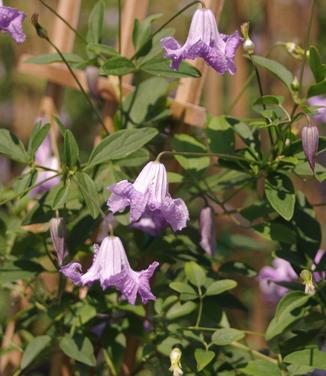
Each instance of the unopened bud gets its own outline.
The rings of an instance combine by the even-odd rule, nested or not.
[[[312,273],[311,272],[307,270],[303,270],[300,274],[300,276],[305,286],[305,293],[309,295],[314,295],[315,293],[315,287],[313,281]]]
[[[207,206],[201,210],[199,219],[200,231],[201,238],[200,245],[210,256],[213,256],[216,250],[216,227],[215,214],[212,208]]]
[[[39,21],[39,14],[35,13],[33,13],[31,17],[31,22],[32,24],[35,28],[37,33],[40,38],[47,39],[48,41],[48,35],[46,30],[40,25],[38,19]]]
[[[60,218],[52,218],[50,221],[50,232],[53,245],[54,249],[56,252],[59,266],[61,266],[67,253],[66,250],[66,246],[65,241],[66,233],[65,226],[63,218],[59,217]]]
[[[170,359],[171,365],[169,369],[173,374],[173,376],[182,376],[183,374],[181,363],[182,352],[181,351],[179,348],[175,347],[176,348],[173,348],[170,354]]]
[[[85,71],[86,75],[86,79],[88,86],[88,88],[89,92],[93,99],[98,100],[100,99],[99,88],[98,90],[99,74],[99,69],[95,66],[88,66]]]
[[[300,46],[293,42],[289,42],[284,44],[289,54],[290,54],[296,59],[301,60],[303,57],[305,52],[303,48],[300,47]]]
[[[300,85],[298,80],[297,77],[295,77],[292,82],[291,85],[292,90],[296,92],[298,92]]]
[[[319,139],[319,132],[317,126],[309,124],[303,127],[301,134],[303,149],[306,157],[312,170],[314,171],[315,165],[315,156],[318,149]]]
[[[241,32],[243,36],[244,40],[243,47],[245,52],[246,52],[250,55],[254,54],[255,49],[255,45],[253,41],[250,39],[249,34],[249,22],[246,22],[241,25]]]

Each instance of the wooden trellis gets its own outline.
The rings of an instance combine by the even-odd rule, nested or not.
[[[60,109],[63,88],[67,87],[79,90],[77,84],[64,64],[60,63],[45,65],[31,64],[25,62],[31,55],[23,55],[19,61],[18,70],[23,73],[36,76],[47,81],[47,89],[41,104],[40,112],[52,117]],[[207,70],[206,66],[202,60],[198,59],[194,64],[202,73],[202,78],[184,78],[180,80],[176,95],[171,104],[172,116],[191,126],[202,127],[206,120],[206,110],[199,105]],[[149,0],[125,0],[122,18],[122,55],[129,57],[133,54],[132,37],[133,24],[136,17],[140,20],[144,19],[148,10]],[[117,93],[117,81],[113,78],[106,78],[100,77],[98,81],[98,91],[106,104],[104,116],[106,127],[111,131],[114,111],[108,109],[116,109],[119,99]],[[72,52],[76,35],[58,18],[54,25],[52,40],[63,53]],[[62,17],[74,27],[77,27],[81,4],[81,0],[59,0],[57,11]],[[224,0],[206,0],[206,6],[212,9],[218,19],[223,7]],[[134,89],[131,83],[131,76],[123,80],[123,94],[126,95]],[[83,87],[88,90],[85,72],[81,70],[75,70],[76,74]]]

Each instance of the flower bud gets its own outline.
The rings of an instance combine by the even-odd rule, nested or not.
[[[301,134],[303,149],[306,157],[312,170],[314,171],[315,165],[315,155],[318,149],[319,139],[319,132],[317,126],[309,124],[303,127]]]
[[[173,348],[170,354],[170,357],[171,365],[169,369],[173,374],[173,376],[182,376],[183,374],[181,363],[182,352],[181,351],[179,348],[175,347],[176,348]]]
[[[305,293],[309,295],[314,295],[315,291],[315,288],[311,272],[307,270],[303,270],[300,274],[300,276],[305,286]]]
[[[88,85],[88,89],[91,96],[94,100],[99,100],[100,98],[99,90],[98,88],[99,70],[97,67],[93,66],[88,66],[85,71],[87,84]]]
[[[249,34],[249,22],[248,22],[241,24],[241,32],[244,38],[244,40],[243,47],[245,52],[246,52],[250,55],[254,54],[255,49],[255,45],[253,41],[250,39]]]
[[[201,210],[200,215],[199,221],[200,227],[200,233],[201,237],[200,246],[211,256],[213,256],[216,250],[216,225],[215,216],[214,212],[212,208],[207,206]]]
[[[285,43],[285,47],[290,55],[294,57],[295,59],[302,60],[302,59],[304,55],[304,49],[300,47],[300,46],[293,42],[287,42],[289,43]]]
[[[64,221],[63,218],[59,217],[60,218],[52,218],[50,221],[50,232],[53,245],[55,251],[56,251],[59,265],[60,267],[63,263],[64,259],[67,254],[66,250],[65,237],[66,234]]]
[[[298,80],[296,76],[291,83],[291,86],[292,90],[298,92],[300,85]]]

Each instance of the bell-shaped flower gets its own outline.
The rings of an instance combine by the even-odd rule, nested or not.
[[[173,373],[173,376],[182,376],[183,374],[181,362],[182,352],[179,348],[175,347],[174,347],[171,352],[170,355],[170,360],[171,364],[169,370],[170,371]]]
[[[165,53],[165,57],[172,59],[171,65],[172,69],[177,70],[182,60],[189,59],[203,58],[206,62],[209,65],[219,73],[223,75],[226,71],[233,75],[236,71],[234,61],[236,52],[243,40],[237,30],[231,35],[220,34],[218,30],[216,20],[213,13],[210,9],[202,8],[196,10],[193,16],[187,40],[182,47],[174,37],[168,37],[161,39],[161,45]]]
[[[53,155],[51,144],[50,136],[47,136],[37,150],[35,154],[35,161],[38,165],[54,170],[59,170],[59,165],[60,167],[59,161],[57,157]],[[42,183],[33,189],[32,194],[34,194],[42,192],[46,192],[56,185],[60,182],[60,177],[54,177],[57,173],[54,171],[41,170],[43,171],[38,171],[36,180],[35,184]]]
[[[213,256],[216,250],[216,227],[215,214],[212,208],[208,206],[201,209],[199,221],[200,229],[200,234],[201,238],[200,243],[201,247],[211,256]]]
[[[314,170],[315,166],[315,156],[318,149],[319,139],[319,132],[317,126],[309,124],[303,127],[301,134],[302,143],[304,152],[307,159],[312,170]]]
[[[108,236],[102,242],[100,246],[94,245],[94,254],[93,263],[86,273],[80,274],[81,266],[77,263],[71,263],[61,269],[61,272],[69,278],[76,284],[91,286],[95,281],[99,281],[103,290],[113,286],[120,291],[123,297],[128,300],[130,304],[135,304],[138,293],[143,303],[147,303],[147,301],[156,299],[152,293],[150,288],[149,281],[159,264],[158,262],[153,262],[147,269],[138,272],[133,270],[130,265],[127,256],[120,238],[113,236]]]
[[[315,96],[310,98],[309,98],[308,102],[310,106],[318,106],[317,114],[313,116],[316,121],[320,123],[326,123],[326,96]]]
[[[63,218],[59,217],[57,218],[52,218],[50,221],[50,232],[53,245],[54,249],[56,251],[59,267],[63,264],[64,259],[67,254],[66,247],[66,233],[65,224]]]
[[[287,291],[287,288],[279,285],[274,282],[289,282],[297,280],[297,275],[294,271],[290,263],[284,259],[278,258],[273,259],[273,267],[267,266],[263,267],[260,271],[258,276],[259,284],[260,289],[265,299],[266,300],[272,303],[276,303]]]
[[[313,277],[312,273],[308,270],[302,270],[300,274],[300,276],[302,280],[305,287],[305,293],[309,295],[314,295],[315,293],[315,286],[313,281]]]
[[[163,164],[156,161],[152,161],[145,166],[133,184],[125,180],[119,182],[108,187],[112,194],[108,201],[108,207],[114,213],[123,211],[130,206],[130,218],[131,222],[136,222],[143,218],[151,218],[154,222],[155,226],[162,228],[169,224],[175,232],[184,228],[189,218],[188,209],[182,199],[172,199],[168,191],[167,173]]]
[[[26,40],[26,36],[23,30],[23,22],[26,16],[25,13],[17,9],[9,7],[3,5],[3,1],[0,0],[0,31],[2,32],[9,33],[16,43],[22,43]]]

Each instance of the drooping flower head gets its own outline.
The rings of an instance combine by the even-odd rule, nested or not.
[[[238,31],[229,36],[219,33],[215,17],[213,13],[210,9],[202,8],[196,10],[193,16],[187,40],[182,47],[174,37],[168,37],[161,39],[161,45],[165,53],[165,57],[172,59],[171,65],[172,69],[177,70],[182,60],[189,59],[203,58],[206,62],[209,65],[219,73],[223,75],[226,71],[233,75],[236,71],[234,60],[236,51],[242,42],[242,39]]]
[[[25,13],[17,9],[9,7],[3,5],[3,1],[0,0],[0,31],[2,32],[9,33],[16,43],[22,43],[25,41],[26,37],[25,33],[24,33],[22,25],[24,20],[26,16]]]
[[[306,157],[312,170],[314,170],[315,166],[315,156],[318,149],[319,139],[319,132],[317,126],[310,124],[303,127],[301,134],[303,149]]]
[[[200,244],[203,249],[211,256],[213,256],[216,250],[216,229],[215,214],[212,208],[207,206],[201,210],[199,219],[201,240]]]
[[[135,304],[138,293],[143,303],[156,299],[152,293],[150,288],[149,281],[159,264],[158,262],[154,262],[145,270],[137,272],[132,269],[130,265],[125,251],[120,238],[113,236],[108,236],[102,242],[100,246],[94,244],[94,254],[93,263],[86,273],[81,274],[81,265],[77,263],[71,263],[61,268],[61,272],[69,278],[76,284],[89,286],[98,280],[104,290],[110,287],[114,287],[119,290],[124,298],[128,300],[130,304]]]
[[[276,284],[275,282],[289,282],[297,280],[297,275],[294,271],[290,263],[284,259],[278,258],[273,259],[273,267],[267,266],[263,267],[260,271],[258,277],[260,290],[261,290],[263,295],[266,300],[272,303],[276,303],[286,292],[287,288]]]
[[[312,106],[320,106],[316,115],[314,115],[314,119],[318,122],[322,123],[326,123],[326,97],[324,96],[315,96],[310,98],[309,97],[308,104]]]
[[[181,362],[182,352],[179,348],[175,347],[176,348],[173,348],[170,354],[170,359],[171,365],[169,369],[173,374],[173,376],[182,376],[183,374]]]
[[[302,280],[305,287],[305,293],[309,295],[314,295],[315,293],[315,285],[314,285],[312,273],[308,270],[302,270],[300,274],[300,276]]]
[[[52,218],[50,221],[50,232],[53,245],[55,251],[56,251],[59,267],[63,264],[64,259],[67,254],[66,247],[65,239],[66,237],[66,233],[65,226],[63,218],[59,217],[57,218]]]
[[[184,228],[189,218],[188,209],[182,199],[172,199],[168,191],[168,185],[166,169],[162,163],[155,161],[148,163],[143,169],[133,184],[125,180],[119,182],[108,187],[112,194],[108,201],[108,207],[114,213],[123,211],[130,206],[130,218],[131,222],[136,222],[144,218],[151,219],[151,225],[155,226],[155,231],[164,228],[169,224],[175,232]]]

